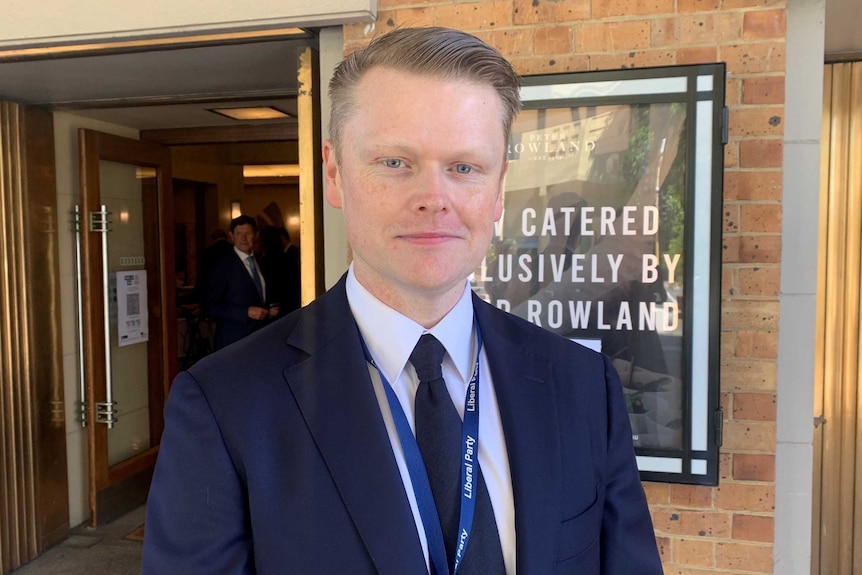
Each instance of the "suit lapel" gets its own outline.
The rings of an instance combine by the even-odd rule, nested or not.
[[[348,305],[343,280],[318,300],[305,313],[286,343],[307,352],[310,357],[283,372],[287,381],[343,500],[378,572],[382,575],[398,575],[423,572],[426,568],[414,521],[370,379],[359,339],[359,333]]]
[[[541,574],[552,573],[556,555],[556,539],[559,528],[561,495],[560,442],[556,402],[549,359],[531,345],[527,332],[486,303],[474,297],[474,304],[494,382],[509,459],[515,508],[517,573]]]

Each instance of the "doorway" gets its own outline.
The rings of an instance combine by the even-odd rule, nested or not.
[[[78,90],[87,84],[102,84],[106,79],[120,85],[133,74],[144,87],[138,96],[108,91],[90,94],[90,100],[66,97],[46,87],[41,94],[25,94],[20,97],[24,104],[48,108],[54,112],[57,176],[56,214],[59,221],[57,247],[60,263],[59,281],[63,305],[52,307],[58,331],[62,331],[63,377],[66,381],[66,449],[69,461],[67,480],[70,522],[73,526],[85,521],[100,521],[122,512],[103,510],[99,500],[115,496],[119,470],[137,478],[143,461],[153,461],[158,443],[161,413],[159,398],[150,399],[151,392],[161,388],[163,395],[179,365],[176,330],[167,327],[176,323],[176,252],[168,249],[177,235],[172,222],[160,222],[156,235],[160,243],[159,264],[151,269],[149,255],[123,254],[127,267],[108,268],[108,301],[114,290],[109,279],[123,269],[146,272],[147,288],[154,279],[162,285],[146,289],[149,295],[160,294],[161,299],[145,306],[151,318],[157,318],[161,325],[150,329],[150,337],[157,331],[163,341],[140,344],[148,349],[133,361],[144,364],[142,383],[135,393],[148,397],[145,402],[136,398],[106,397],[91,381],[92,373],[78,374],[78,351],[103,365],[101,375],[127,372],[129,365],[124,356],[127,349],[111,348],[120,336],[110,317],[120,310],[103,309],[102,316],[108,318],[107,329],[102,328],[102,350],[90,349],[100,338],[91,336],[91,347],[76,337],[74,244],[73,207],[79,200],[76,183],[78,179],[77,132],[78,124],[103,132],[111,132],[135,140],[145,140],[144,135],[178,139],[164,145],[176,147],[218,141],[227,121],[210,112],[210,108],[242,106],[273,100],[292,100],[294,113],[286,120],[243,125],[230,137],[233,144],[240,145],[244,142],[292,141],[295,148],[299,141],[306,141],[310,150],[319,146],[315,134],[319,118],[301,114],[298,100],[319,98],[319,93],[311,90],[299,96],[296,87],[300,71],[302,56],[313,65],[316,61],[316,38],[306,31],[300,39],[280,38],[277,30],[267,37],[243,44],[196,46],[184,45],[189,51],[162,47],[161,52],[110,52],[94,56],[70,56],[67,60],[81,59],[80,64],[95,74],[92,82],[70,81],[69,85]],[[137,417],[147,422],[140,434],[147,439],[124,442],[133,452],[106,456],[105,471],[95,472],[88,457],[97,451],[81,424],[103,426],[100,432],[110,437],[111,399],[116,399],[118,413],[141,412]],[[302,234],[313,238],[302,247],[313,250],[319,245],[320,223],[316,218],[319,208],[314,199],[319,185],[314,158],[302,157],[293,162],[308,170],[297,177],[303,196]],[[269,65],[264,84],[256,84],[249,74],[213,73],[213,67],[222,64],[242,67],[243,60]],[[129,173],[136,166],[136,183],[141,185],[141,211],[146,205],[146,176],[142,177],[152,165],[137,161],[119,162],[103,158],[102,162],[121,164],[117,171]],[[223,224],[229,221],[231,197],[219,197],[215,201],[214,216],[205,215],[202,219],[209,229],[211,219]],[[96,406],[87,422],[79,421],[80,405],[86,398],[107,405],[101,408],[104,421],[99,421]],[[166,86],[165,71],[178,77],[176,92],[155,94],[145,89],[148,82],[162,88]],[[24,62],[49,83],[56,78],[49,73],[41,74],[39,70],[57,65],[61,57],[50,61]],[[310,299],[321,290],[318,272],[308,275],[307,294]],[[276,61],[292,87],[277,85],[272,79],[282,75],[272,73]],[[146,54],[162,64],[150,67],[151,77],[141,60]],[[184,78],[176,63],[194,64]],[[198,175],[186,180],[208,186],[214,185]],[[144,251],[151,240],[143,231],[138,238]],[[94,63],[93,58],[114,59],[114,64],[102,66]],[[99,259],[99,249],[84,251],[84,258]],[[205,85],[194,87],[191,80],[199,72]],[[96,492],[96,512],[91,512],[90,493]],[[196,222],[193,243],[199,245],[199,230]],[[117,207],[109,209],[118,217],[123,212]],[[160,350],[160,357],[150,352],[149,347]],[[84,382],[84,392],[77,391],[79,382]],[[167,196],[157,206],[164,207],[168,202]],[[215,192],[211,189],[202,193],[210,197]],[[105,356],[106,350],[113,352],[109,361]],[[121,72],[113,74],[107,69],[113,67]],[[99,168],[110,172],[112,167],[103,165]],[[186,274],[190,273],[192,264],[187,262]],[[13,533],[5,529],[0,538]],[[4,83],[4,90],[11,88],[12,83]],[[316,110],[318,106],[308,105],[307,110]],[[163,78],[153,81],[158,71]],[[145,269],[137,268],[142,258]],[[41,479],[34,473],[33,480],[37,482]],[[35,552],[42,552],[36,543]]]
[[[111,521],[144,502],[156,457],[163,426],[162,414],[169,381],[177,372],[172,334],[174,295],[169,286],[173,239],[166,231],[173,204],[170,173],[170,153],[165,147],[90,130],[80,130],[81,176],[79,222],[82,284],[81,301],[86,394],[83,399],[88,433],[90,489],[90,523],[92,527]]]
[[[204,144],[169,145],[172,160],[174,271],[176,284],[178,357],[180,369],[186,369],[215,349],[215,323],[206,310],[207,283],[209,271],[228,246],[228,225],[231,218],[241,214],[255,218],[259,232],[255,250],[258,256],[265,255],[266,239],[274,233],[279,250],[291,246],[290,250],[301,251],[299,176],[296,169],[298,165],[297,141],[213,142],[215,137],[210,129],[196,131]],[[295,309],[300,304],[301,274],[298,268],[282,275],[280,269],[264,269],[269,294],[287,293],[291,296],[277,297],[283,312]],[[163,131],[156,134],[141,132],[142,140],[153,142],[170,141],[170,137]],[[260,260],[267,264],[277,259],[264,257]],[[239,134],[232,132],[232,139],[241,139]],[[282,247],[282,234],[289,244]],[[186,130],[185,140],[191,140],[191,134]]]
[[[212,324],[202,311],[202,302],[206,289],[204,278],[210,265],[206,256],[208,250],[217,240],[226,241],[222,235],[206,230],[222,230],[217,224],[217,210],[218,186],[214,183],[173,177],[172,181],[173,199],[173,220],[174,272],[176,287],[177,361],[180,370],[185,370],[213,351],[214,330]]]

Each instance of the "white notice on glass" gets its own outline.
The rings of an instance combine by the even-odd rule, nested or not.
[[[147,305],[146,270],[116,271],[116,288],[118,319],[118,346],[125,346],[148,341],[148,314]]]

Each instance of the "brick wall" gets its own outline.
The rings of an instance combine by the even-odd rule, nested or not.
[[[496,1],[378,0],[379,13],[376,25],[356,24],[344,28],[345,53],[396,26],[443,25],[473,32],[500,49],[523,75],[724,61],[728,65],[727,104],[730,108],[730,141],[725,150],[725,175],[722,284],[721,399],[726,419],[719,488],[645,483],[667,575],[746,574],[773,573],[772,558],[774,496],[778,297],[781,250],[782,139],[784,122],[785,0],[508,0]]]

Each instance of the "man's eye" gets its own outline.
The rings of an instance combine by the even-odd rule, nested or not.
[[[404,166],[404,162],[400,159],[394,158],[388,158],[384,160],[384,166],[391,168],[400,168]]]
[[[455,166],[455,171],[459,174],[468,174],[472,172],[473,168],[473,167],[467,164],[459,164]]]

